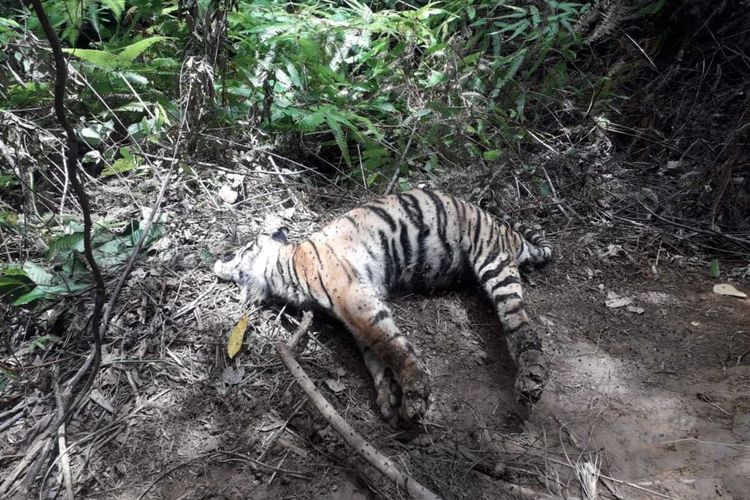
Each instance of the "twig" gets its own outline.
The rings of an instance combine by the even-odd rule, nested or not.
[[[58,428],[58,447],[60,462],[60,468],[62,472],[63,480],[65,488],[65,499],[72,500],[75,498],[73,489],[72,476],[70,468],[70,462],[66,440],[66,425],[63,421]],[[65,406],[64,398],[56,377],[54,387],[55,397],[57,404],[57,410],[60,417],[64,414]],[[40,487],[40,498],[43,494],[43,487]]]
[[[737,443],[728,443],[709,441],[700,440],[695,438],[684,438],[680,439],[659,442],[659,444],[671,444],[683,442],[691,442],[701,444],[720,446],[725,446],[731,448],[745,448],[750,449],[750,445],[743,444]]]
[[[37,455],[41,452],[46,453],[45,447],[49,444],[48,436],[48,432],[44,431],[28,448],[20,463],[6,476],[5,480],[0,486],[0,492],[3,498],[12,498],[12,494],[16,488],[14,484],[18,475],[33,463]]]
[[[417,126],[417,122],[416,119],[413,126],[408,140],[406,145],[399,158],[394,168],[395,169],[394,173],[382,195],[386,196],[390,194],[398,178],[400,171],[401,166],[406,155],[411,145]]]
[[[295,332],[288,342],[287,341],[287,346],[292,350],[298,344],[302,337],[306,334],[310,327],[312,323],[314,315],[311,311],[306,311],[303,313],[303,317]]]
[[[567,212],[564,207],[562,203],[559,199],[555,188],[545,167],[542,167],[542,169],[546,179],[552,195],[552,200],[565,217],[569,220],[571,220],[571,216]]]
[[[675,497],[664,494],[638,485],[638,484],[614,478],[600,473],[598,477],[606,479],[615,483],[630,487],[650,494],[651,495],[670,500],[680,500]],[[547,460],[553,463],[564,466],[575,469],[574,465],[549,457],[543,457]]]
[[[199,455],[178,464],[172,467],[160,475],[147,487],[143,490],[136,500],[141,500],[159,481],[176,470],[198,460],[207,460],[222,455],[228,455],[246,461],[255,466],[258,466],[275,472],[279,472],[303,479],[311,479],[308,477],[290,470],[272,466],[258,461],[252,458],[242,454],[230,451],[222,451],[220,450]]]
[[[531,488],[511,483],[501,479],[502,476],[495,472],[494,469],[480,462],[471,465],[471,469],[488,477],[493,481],[493,486],[500,488],[515,498],[528,498],[536,500],[559,500],[559,497],[540,492]],[[566,497],[566,500],[581,500],[576,498]]]
[[[708,230],[697,227],[693,227],[670,220],[654,212],[639,200],[639,204],[648,212],[653,216],[662,221],[673,226],[703,234],[722,237],[734,243],[745,250],[750,250],[750,240],[739,238],[714,230]]]
[[[264,445],[262,450],[256,460],[261,461],[277,440],[284,432],[291,421],[304,404],[306,399],[302,399],[295,407],[290,415],[287,419],[274,433],[268,440]]]
[[[401,473],[393,462],[378,451],[359,434],[331,405],[325,398],[299,364],[286,344],[279,342],[275,344],[276,351],[297,382],[323,417],[344,440],[349,445],[363,458],[400,488],[406,490],[412,498],[436,500],[441,498],[426,488],[414,479]]]

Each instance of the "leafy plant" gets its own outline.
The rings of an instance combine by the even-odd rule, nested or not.
[[[83,228],[75,222],[69,222],[65,234],[54,236],[49,243],[47,258],[49,264],[44,265],[31,261],[24,262],[22,266],[7,264],[0,267],[0,300],[10,300],[15,306],[25,305],[43,299],[49,299],[70,294],[88,288],[90,279],[89,272],[81,255],[84,249],[83,236]],[[104,270],[114,268],[124,263],[143,233],[139,221],[130,221],[117,234],[104,225],[97,226],[92,239],[94,258]],[[153,224],[144,243],[145,248],[161,236],[163,230],[159,224]]]

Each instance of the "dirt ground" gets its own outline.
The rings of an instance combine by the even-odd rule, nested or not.
[[[355,345],[341,325],[318,315],[304,349],[295,356],[341,414],[374,445],[421,482],[444,498],[584,497],[577,471],[598,464],[597,492],[601,498],[747,498],[750,477],[750,301],[712,293],[714,283],[729,282],[750,294],[746,270],[718,281],[708,277],[707,264],[662,252],[612,251],[611,240],[575,227],[552,234],[557,258],[551,265],[526,272],[524,290],[533,324],[543,332],[552,376],[541,400],[530,413],[515,403],[512,393],[514,374],[494,312],[470,284],[429,297],[414,295],[398,298],[393,305],[398,323],[413,340],[430,369],[434,400],[421,428],[407,433],[394,431],[375,414],[371,383]],[[316,498],[332,500],[405,497],[343,443],[316,412],[274,353],[273,343],[288,338],[300,313],[277,307],[242,307],[235,286],[217,282],[210,270],[211,239],[225,239],[231,225],[242,236],[258,228],[241,226],[234,215],[215,222],[178,196],[168,212],[174,225],[134,272],[110,331],[99,378],[90,399],[68,427],[75,483],[82,498],[227,499]],[[7,429],[0,455],[10,458],[23,449],[21,438],[35,422],[24,418]],[[243,349],[233,361],[226,357],[226,337],[245,311],[250,321]],[[300,237],[332,214],[323,206],[324,218],[303,210],[285,215],[300,222],[291,235]],[[60,479],[55,465],[45,477],[45,498],[60,494]],[[45,408],[27,388],[27,405],[32,416]]]
[[[558,261],[544,269],[527,272],[526,294],[536,326],[544,331],[552,376],[543,398],[529,415],[512,400],[513,370],[491,310],[470,286],[434,297],[410,296],[395,301],[398,321],[418,346],[431,371],[435,399],[421,431],[401,436],[378,418],[370,404],[374,395],[357,351],[340,326],[320,318],[315,327],[316,337],[299,358],[341,413],[379,448],[444,498],[490,498],[515,497],[497,484],[518,483],[540,492],[571,498],[581,496],[575,466],[598,460],[602,470],[597,489],[604,498],[746,498],[750,475],[750,301],[714,294],[707,273],[672,264],[658,267],[658,278],[649,263],[589,256],[576,241],[578,235],[570,234],[557,243]],[[402,496],[350,451],[319,417],[281,365],[268,344],[250,337],[248,349],[260,348],[266,363],[251,362],[241,354],[235,363],[223,369],[223,336],[239,316],[202,299],[188,319],[203,324],[203,338],[180,338],[177,324],[167,334],[167,369],[155,377],[130,371],[137,402],[115,413],[128,416],[127,428],[99,450],[99,467],[91,468],[91,498],[146,498],[395,498]],[[631,310],[605,306],[608,293],[632,299]],[[211,289],[225,295],[223,305],[237,300],[232,286],[220,284]],[[292,326],[280,326],[269,337],[285,337]],[[114,418],[101,411],[104,422]]]

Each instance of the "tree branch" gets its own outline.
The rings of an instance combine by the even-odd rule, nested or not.
[[[94,305],[90,322],[91,337],[94,344],[93,358],[83,363],[88,365],[89,374],[82,390],[70,398],[67,409],[54,423],[53,428],[57,428],[67,420],[81,398],[90,389],[99,367],[101,360],[102,337],[100,329],[102,310],[105,300],[106,292],[102,274],[94,258],[91,238],[92,230],[91,211],[87,194],[77,175],[78,140],[74,130],[66,118],[64,106],[65,89],[67,78],[67,66],[59,40],[42,6],[41,0],[32,0],[32,5],[53,52],[55,75],[54,98],[54,109],[57,120],[65,131],[67,151],[65,161],[65,166],[69,180],[82,211],[84,231],[84,256],[94,278]],[[72,391],[74,387],[69,387],[67,391]]]
[[[325,398],[293,356],[290,347],[279,341],[275,346],[276,350],[283,362],[321,415],[344,440],[351,447],[363,458],[400,488],[408,492],[412,498],[424,500],[440,500],[438,496],[413,478],[407,475],[402,474],[395,463],[381,453],[362,437],[333,407]],[[303,333],[307,331],[310,321],[302,320],[302,322],[298,331]],[[298,334],[293,338],[298,341]]]

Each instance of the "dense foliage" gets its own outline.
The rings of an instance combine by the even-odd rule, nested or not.
[[[667,166],[656,174],[668,199],[685,199],[681,206],[691,218],[711,207],[710,218],[735,222],[745,216],[744,192],[750,190],[750,175],[736,178],[733,158],[741,158],[742,145],[716,148],[699,134],[716,133],[719,144],[745,136],[742,119],[744,60],[740,46],[747,37],[744,18],[733,15],[734,1],[715,11],[709,2],[682,3],[661,1],[597,2],[454,0],[409,3],[393,0],[280,1],[276,0],[47,0],[43,5],[63,41],[70,62],[66,106],[81,143],[80,163],[92,177],[148,175],[147,154],[163,152],[174,131],[187,123],[191,136],[180,153],[200,160],[202,131],[231,130],[238,142],[263,134],[263,141],[290,157],[321,168],[338,183],[355,183],[380,191],[397,182],[408,184],[410,177],[480,163],[492,168],[512,161],[531,178],[528,186],[535,196],[551,196],[550,176],[523,160],[522,149],[529,144],[562,157],[585,141],[610,143],[614,134],[631,157],[655,159]],[[57,274],[41,273],[21,254],[9,259],[28,263],[4,266],[0,280],[0,294],[20,304],[79,288],[86,281],[80,258],[80,221],[40,195],[41,209],[20,206],[38,186],[65,193],[62,178],[44,175],[48,167],[61,164],[56,122],[50,112],[53,91],[50,64],[38,19],[23,5],[12,4],[0,16],[0,144],[5,162],[0,163],[0,229],[20,236],[19,227],[33,227]],[[139,227],[136,220],[101,223],[94,243],[105,267],[120,263]],[[576,189],[606,208],[615,188],[628,194],[628,187],[600,188],[587,180],[592,172],[584,164],[579,171],[563,161]],[[703,122],[720,114],[734,131]],[[710,74],[714,92],[697,92],[692,85],[702,86]],[[742,201],[722,211],[724,193]],[[659,199],[650,180],[642,199]],[[727,49],[715,43],[714,31],[723,34]],[[653,169],[644,169],[637,174],[649,180]],[[701,97],[686,113],[682,104]],[[723,166],[712,170],[699,167],[710,162]],[[641,215],[640,198],[630,209]],[[673,172],[694,168],[678,179]]]
[[[296,149],[333,167],[339,180],[383,186],[391,179],[406,181],[415,169],[430,172],[439,164],[451,165],[466,160],[494,162],[503,156],[502,151],[527,138],[527,124],[563,93],[575,94],[568,70],[582,44],[574,25],[590,5],[577,2],[531,2],[452,1],[411,5],[393,1],[284,2],[273,0],[212,0],[185,4],[172,0],[47,0],[43,6],[64,43],[70,62],[66,104],[83,147],[81,162],[88,172],[103,177],[127,174],[142,167],[149,144],[157,146],[174,127],[200,106],[200,117],[193,125],[194,130],[243,124],[261,128],[274,137],[292,136]],[[52,91],[49,62],[40,50],[44,43],[37,17],[20,5],[0,20],[4,83],[0,104],[17,116],[33,116],[41,126],[57,127],[51,117],[27,111],[51,107]],[[74,219],[48,214],[48,228],[41,231],[55,273],[29,261],[22,265],[5,265],[0,288],[19,305],[85,287],[85,267],[80,259],[82,229]],[[138,232],[138,221],[132,221],[126,230],[113,231],[106,223],[96,230],[96,254],[105,266],[119,264]],[[186,62],[196,56],[208,70],[207,99],[186,105],[180,101],[185,85]],[[11,206],[4,206],[1,221],[11,229],[24,215]],[[0,179],[3,187],[17,186],[19,172],[4,167]],[[11,131],[4,139],[11,144],[19,139]]]

